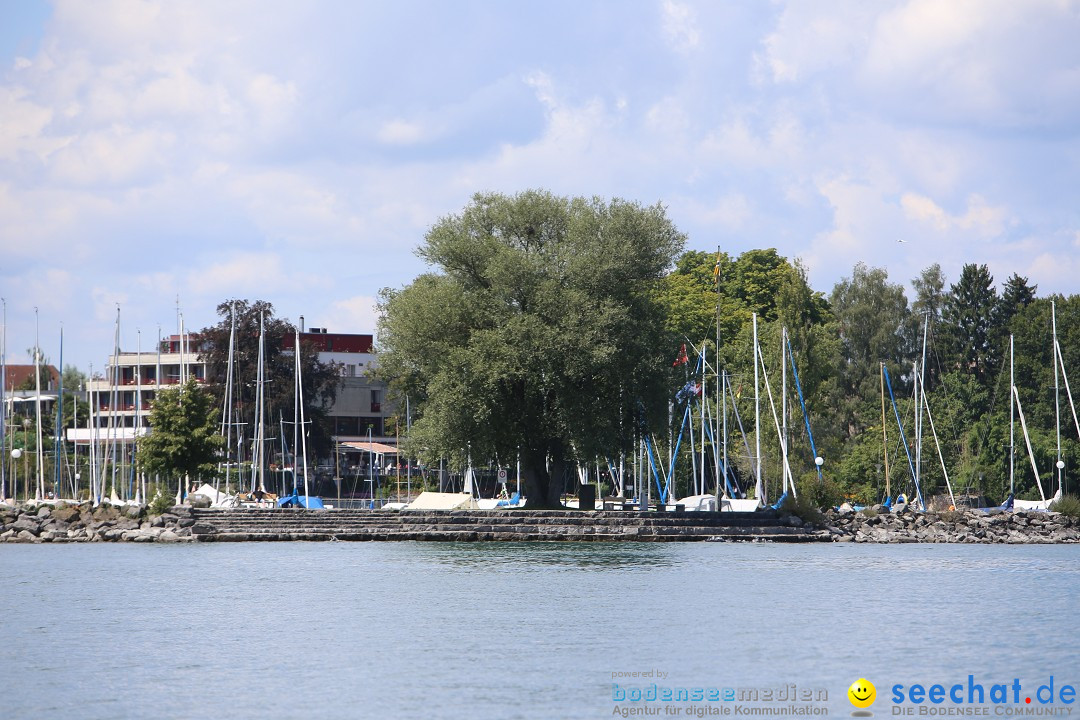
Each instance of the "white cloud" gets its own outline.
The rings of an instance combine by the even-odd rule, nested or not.
[[[66,138],[49,138],[43,136],[43,131],[52,120],[53,111],[28,99],[26,88],[0,86],[0,160],[17,161],[20,153],[29,153],[39,161],[43,161],[53,152],[67,142]]]
[[[959,231],[970,231],[981,238],[990,238],[998,236],[1005,230],[1008,219],[1008,212],[1004,207],[991,207],[981,195],[973,194],[967,200],[967,210],[961,215],[950,215],[930,198],[913,193],[905,193],[900,199],[906,217],[932,227],[940,232]]]
[[[319,323],[348,330],[373,328],[372,298],[379,287],[404,285],[423,268],[411,251],[438,217],[459,211],[474,192],[546,187],[555,192],[661,201],[695,249],[770,247],[806,259],[817,288],[825,291],[861,259],[903,280],[936,261],[955,277],[962,263],[987,259],[1000,272],[1025,269],[1042,292],[1069,290],[1073,276],[1060,272],[1080,245],[1074,222],[1080,148],[1080,21],[1073,5],[1055,0],[934,2],[915,0],[711,4],[685,0],[660,0],[647,12],[611,13],[604,3],[566,7],[488,4],[482,17],[430,4],[430,23],[415,24],[415,10],[379,3],[307,4],[266,9],[254,2],[59,1],[36,52],[13,61],[0,76],[0,286],[12,297],[12,344],[27,333],[28,308],[36,303],[84,334],[85,354],[100,359],[108,352],[116,301],[123,301],[126,326],[171,326],[177,293],[193,326],[212,322],[214,305],[230,297],[266,297],[287,316],[324,314]],[[28,277],[64,283],[59,296]]]
[[[384,123],[378,132],[377,137],[381,142],[393,145],[412,145],[425,140],[425,130],[421,124],[402,120],[394,120]]]
[[[662,23],[665,36],[673,49],[681,53],[686,53],[696,48],[700,42],[700,34],[697,24],[696,12],[689,5],[672,0],[661,0]]]
[[[873,18],[871,6],[857,0],[846,0],[826,5],[811,3],[785,3],[774,31],[764,38],[762,54],[756,60],[766,67],[769,76],[775,83],[796,83],[824,70],[852,62],[864,52]]]
[[[188,273],[183,286],[186,291],[203,298],[224,298],[251,295],[280,293],[291,285],[313,284],[318,282],[318,274],[301,270],[292,263],[287,264],[279,254],[263,252],[259,253],[239,253],[228,259],[211,263]]]
[[[376,297],[367,295],[361,295],[334,301],[324,311],[320,322],[332,332],[364,333],[373,334],[375,330],[378,318],[376,307]]]

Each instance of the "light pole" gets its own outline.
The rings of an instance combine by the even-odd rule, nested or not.
[[[17,461],[23,454],[22,449],[16,448],[11,451],[11,457],[16,461],[13,465],[13,502],[17,505],[18,486],[17,467]]]

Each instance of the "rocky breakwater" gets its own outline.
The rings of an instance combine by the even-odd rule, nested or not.
[[[892,513],[878,508],[868,511],[826,512],[825,521],[834,541],[866,543],[964,543],[1029,544],[1074,543],[1080,542],[1080,519],[1054,512],[1000,512],[956,511],[919,513],[911,511]]]
[[[191,527],[194,523],[190,507],[178,506],[160,514],[150,514],[145,506],[137,505],[116,506],[105,504],[93,508],[90,503],[70,504],[61,501],[54,504],[26,504],[14,507],[0,505],[0,542],[15,543],[57,543],[119,541],[138,542],[189,542],[193,540]]]

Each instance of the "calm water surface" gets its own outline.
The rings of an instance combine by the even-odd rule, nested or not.
[[[1075,626],[1080,603],[1080,548],[916,545],[612,544],[254,543],[181,545],[9,545],[0,547],[0,718],[401,718],[540,719],[613,717],[612,673],[660,669],[674,686],[738,687],[786,684],[829,689],[831,717],[849,717],[846,688],[861,676],[878,685],[877,717],[889,716],[888,689],[893,683],[960,682],[971,672],[987,682],[1080,682],[1080,643]]]

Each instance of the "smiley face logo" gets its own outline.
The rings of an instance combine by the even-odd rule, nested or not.
[[[876,690],[874,685],[864,678],[860,678],[851,685],[848,690],[848,697],[853,706],[857,708],[866,708],[873,704],[876,697]]]

